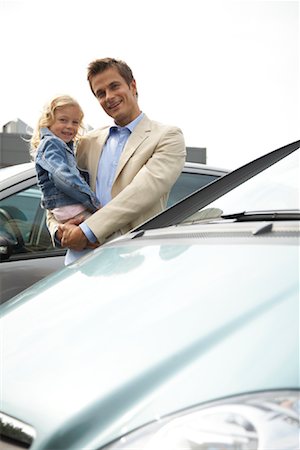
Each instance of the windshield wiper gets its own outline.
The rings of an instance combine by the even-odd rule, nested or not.
[[[300,210],[279,210],[277,211],[247,211],[230,214],[222,214],[221,217],[223,219],[234,219],[239,222],[246,221],[250,221],[273,220],[273,221],[280,220],[300,220]]]

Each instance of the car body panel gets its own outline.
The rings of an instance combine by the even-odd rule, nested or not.
[[[14,296],[28,288],[35,283],[54,272],[64,267],[64,257],[60,255],[55,257],[51,252],[47,253],[46,251],[44,256],[33,258],[35,259],[19,259],[14,261],[4,262],[1,263],[1,285],[0,302],[3,303]]]
[[[283,227],[276,223],[272,233],[265,237],[255,235],[256,223],[239,224],[238,231],[229,222],[224,233],[224,226],[217,223],[206,227],[200,226],[160,230],[135,239],[121,238],[35,285],[31,289],[1,307],[4,368],[2,372],[2,410],[34,426],[37,436],[31,449],[62,448],[74,449],[89,448],[91,442],[103,445],[121,435],[123,429],[130,430],[176,410],[200,403],[241,393],[288,388],[299,389],[299,360],[293,356],[299,353],[299,286],[296,282],[299,271],[299,232],[294,224],[284,225],[285,237],[275,235]]]

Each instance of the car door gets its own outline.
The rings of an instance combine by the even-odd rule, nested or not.
[[[32,185],[23,187],[18,185],[14,187],[14,191],[4,198],[0,202],[1,272],[1,304],[5,301],[31,285],[54,271],[63,267],[65,250],[53,247],[51,241],[49,233],[46,226],[46,214],[40,205],[41,194],[33,178]]]

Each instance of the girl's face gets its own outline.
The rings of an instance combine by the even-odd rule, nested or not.
[[[49,128],[51,132],[61,139],[66,143],[68,143],[74,139],[78,131],[82,118],[82,114],[79,107],[75,105],[67,105],[65,106],[57,107],[54,113],[54,122]]]

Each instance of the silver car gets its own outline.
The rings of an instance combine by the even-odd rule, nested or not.
[[[300,381],[299,376],[299,265],[300,210],[299,199],[300,141],[262,157],[216,181],[162,213],[173,224],[159,228],[146,229],[148,224],[97,249],[92,253],[38,283],[0,307],[1,346],[1,393],[2,449],[59,450],[299,450]]]
[[[58,248],[53,248],[45,222],[45,212],[40,206],[41,193],[36,184],[36,178],[34,166],[31,162],[10,167],[0,169],[0,251],[1,273],[1,303],[5,301],[51,273],[63,267],[65,250]],[[187,162],[179,178],[170,193],[168,207],[192,192],[228,173],[228,170],[211,167],[203,164]]]

